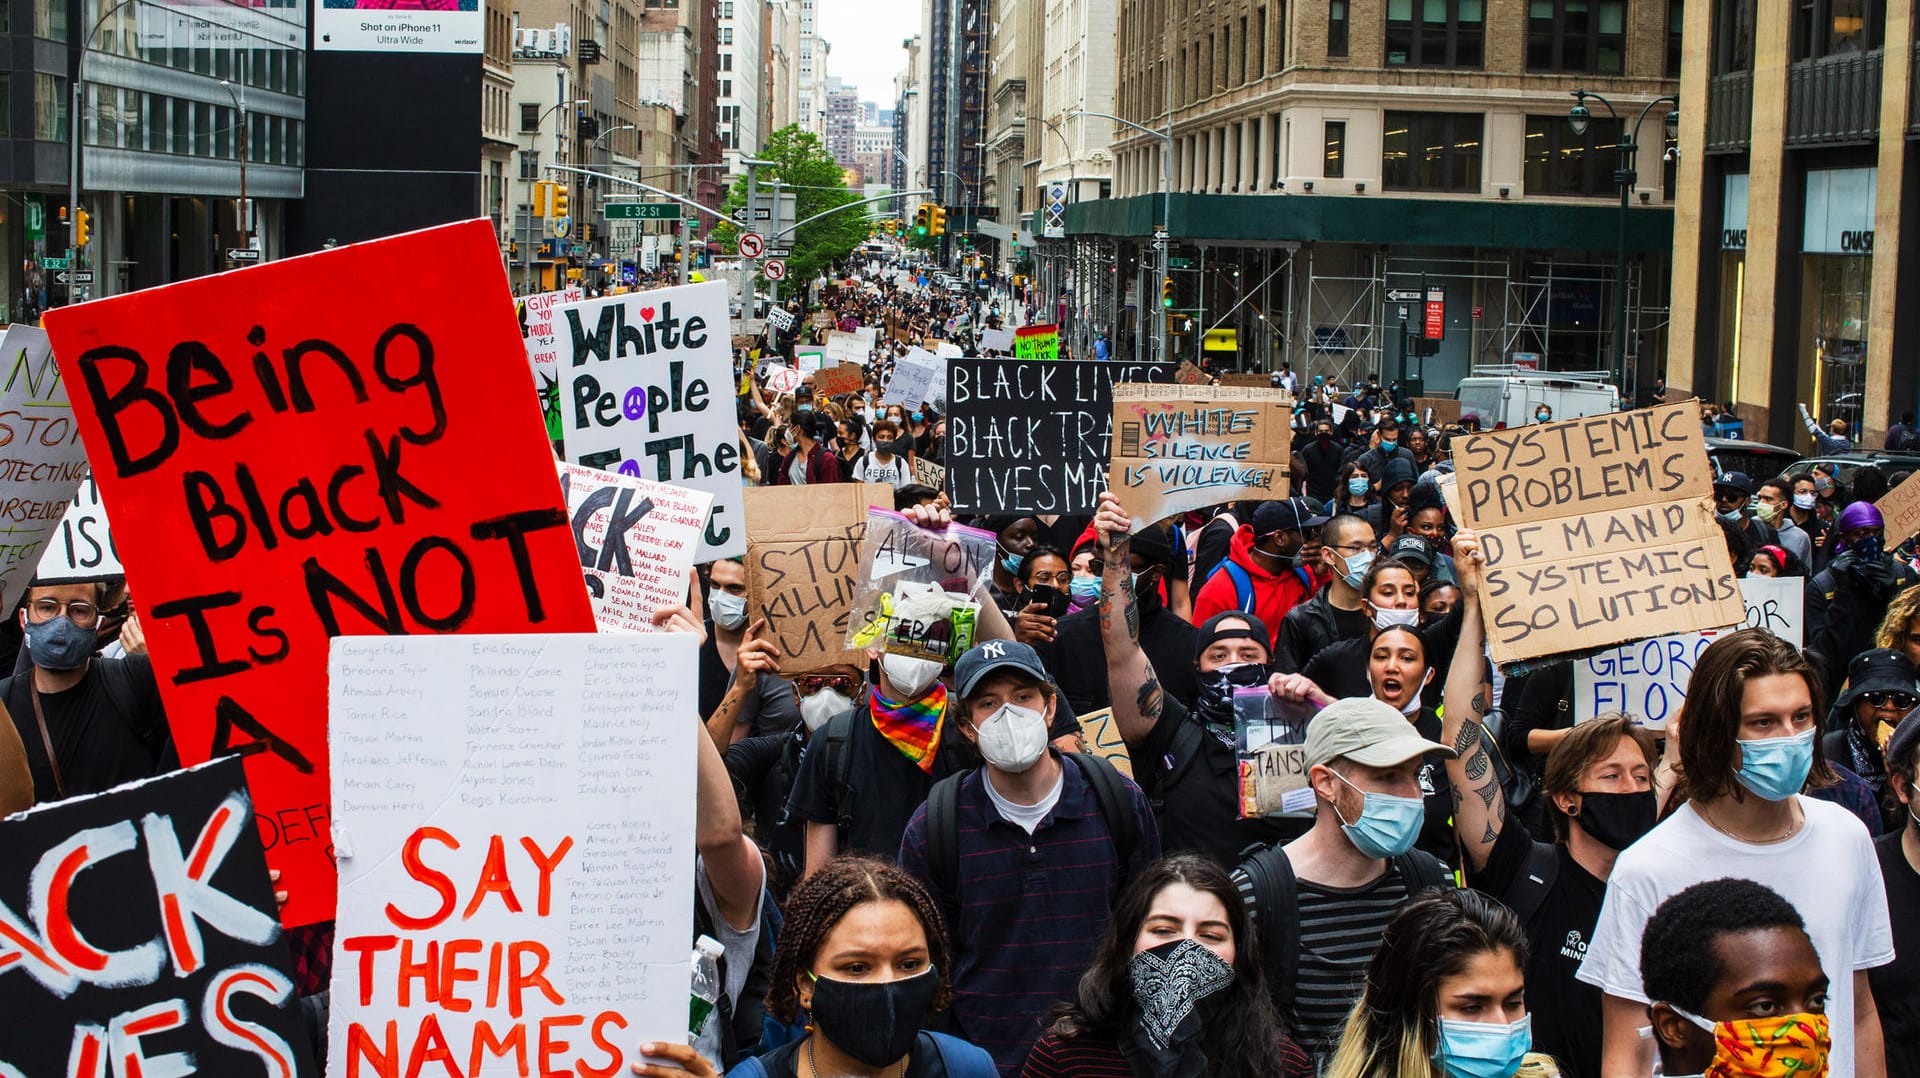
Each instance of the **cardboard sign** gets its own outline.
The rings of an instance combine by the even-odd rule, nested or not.
[[[180,756],[189,764],[234,752],[246,756],[263,841],[292,898],[283,913],[291,926],[331,918],[335,888],[327,821],[326,641],[330,636],[520,631],[591,632],[593,623],[549,446],[528,387],[526,359],[492,225],[484,220],[445,226],[49,311],[46,320],[102,494],[123,525],[116,534]],[[369,289],[366,282],[405,279],[406,289]]]
[[[1129,778],[1133,777],[1133,769],[1126,744],[1118,731],[1110,706],[1078,717],[1085,751],[1101,756]]]
[[[1603,713],[1623,711],[1636,717],[1651,729],[1664,729],[1669,718],[1680,711],[1699,655],[1726,629],[1660,637],[1604,650],[1574,663],[1575,721],[1588,721]],[[1804,640],[1804,579],[1751,576],[1739,580],[1746,614],[1737,628],[1764,628],[1799,648]]]
[[[689,591],[689,577],[713,497],[704,492],[562,463],[558,464],[579,560],[600,631],[653,632],[652,616],[657,610],[685,605]]]
[[[310,1076],[315,1073],[267,870],[240,760],[230,757],[195,768],[30,810],[0,822],[0,983],[5,983],[6,1019],[0,1022],[0,1074],[20,1076],[164,1074]]]
[[[90,474],[81,483],[73,500],[44,549],[35,576],[41,579],[52,581],[81,581],[106,579],[124,574],[97,484]]]
[[[11,612],[23,595],[59,526],[87,471],[86,451],[45,330],[10,324],[0,338],[0,445],[0,525],[6,537],[0,543],[0,609]]]
[[[1422,421],[1441,426],[1459,424],[1461,417],[1461,402],[1455,398],[1433,397],[1414,397],[1413,401],[1415,413],[1420,416]]]
[[[1226,372],[1219,376],[1220,385],[1227,386],[1249,388],[1272,388],[1274,384],[1271,375],[1257,372]]]
[[[945,476],[946,470],[944,466],[929,459],[915,455],[913,462],[914,482],[940,490],[944,489]]]
[[[1288,495],[1292,432],[1292,397],[1283,390],[1221,387],[1116,384],[1112,388],[1116,437],[1107,483],[1132,519],[1135,532],[1175,514],[1228,501],[1285,499]]]
[[[835,323],[831,313],[822,311],[816,313],[809,318],[809,326],[816,328],[825,328],[830,327]]]
[[[1012,331],[1003,328],[983,330],[979,338],[979,348],[984,352],[991,352],[1012,353],[1014,349],[1014,335]]]
[[[818,371],[813,377],[813,386],[816,395],[829,396],[860,392],[866,381],[866,371],[862,365],[855,363],[842,363],[836,366]]]
[[[945,394],[947,362],[927,351],[915,348],[897,360],[887,383],[881,400],[881,404],[900,404],[909,408],[918,408],[924,404],[941,401]]]
[[[341,889],[332,970],[328,1074],[403,1076],[423,1059],[443,1061],[420,1074],[628,1073],[643,1040],[683,1040],[688,1031],[689,961],[694,894],[697,703],[697,642],[690,634],[534,635],[335,640],[330,695]],[[542,1061],[535,1070],[515,1063],[520,1047]]]
[[[1891,548],[1920,533],[1920,480],[1920,472],[1916,472],[1873,504],[1882,514],[1885,526],[1884,531],[1886,545]]]
[[[1210,380],[1208,375],[1200,368],[1190,361],[1182,360],[1178,367],[1175,379],[1177,384],[1185,386],[1208,384]]]
[[[1710,468],[1695,408],[1682,404],[1477,434],[1455,443],[1461,523],[1479,532],[1486,557],[1485,606],[1492,657],[1501,663],[1602,647],[1652,636],[1737,625],[1745,613],[1724,538],[1714,520]]]
[[[1113,416],[1112,384],[1130,382],[1172,384],[1177,368],[1172,364],[1058,361],[1044,364],[1013,359],[975,357],[949,362],[947,459],[949,487],[954,512],[980,514],[1015,512],[1059,514],[1092,513],[1099,493],[1106,489]]]
[[[834,332],[829,335],[824,347],[824,358],[826,363],[847,363],[864,364],[872,346],[854,333]]]
[[[528,295],[523,301],[526,347],[550,440],[561,441],[564,436],[563,414],[560,405],[558,358],[560,349],[558,337],[554,328],[554,311],[560,304],[579,302],[584,296],[584,290],[576,285],[562,290]]]
[[[844,662],[865,669],[865,653],[845,647],[869,505],[891,509],[894,489],[886,483],[757,487],[747,490],[749,618],[766,618],[767,629],[781,650],[783,673],[790,675]]]
[[[729,348],[727,286],[720,281],[629,294],[565,306],[558,312],[564,365],[561,397],[567,412],[566,453],[570,462],[700,490],[714,496],[713,507],[696,561],[703,563],[744,553],[739,435],[734,403],[724,392],[732,383],[732,360]]]

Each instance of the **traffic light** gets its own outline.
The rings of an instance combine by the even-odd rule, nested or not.
[[[931,209],[929,205],[924,204],[917,208],[914,231],[915,235],[923,237],[929,235],[930,225]]]
[[[929,235],[935,238],[943,237],[946,232],[946,226],[947,212],[939,206],[931,206],[929,214]]]
[[[1163,280],[1162,299],[1163,308],[1171,309],[1174,305],[1174,280],[1169,276]]]
[[[550,181],[535,181],[533,192],[533,202],[532,213],[535,217],[545,219],[552,216],[552,201],[555,184]]]
[[[75,219],[75,229],[74,242],[76,247],[84,247],[90,242],[90,213],[83,208],[78,210]]]
[[[570,215],[570,193],[568,187],[562,183],[555,183],[553,187],[551,216],[557,219],[567,219]]]

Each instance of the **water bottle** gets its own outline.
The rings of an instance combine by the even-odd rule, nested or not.
[[[696,941],[691,957],[690,1034],[696,1036],[700,1034],[716,1007],[722,991],[719,961],[724,953],[724,945],[709,936],[701,934]]]

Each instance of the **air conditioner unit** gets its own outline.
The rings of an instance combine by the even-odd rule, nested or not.
[[[556,25],[553,31],[555,46],[552,51],[565,56],[571,56],[573,52],[573,42],[570,27],[566,25]]]
[[[542,32],[537,29],[521,29],[516,31],[515,48],[520,51],[538,51]]]

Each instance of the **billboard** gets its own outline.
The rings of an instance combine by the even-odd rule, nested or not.
[[[484,13],[479,0],[320,0],[314,10],[314,51],[334,51],[401,53],[482,53],[484,44]]]

